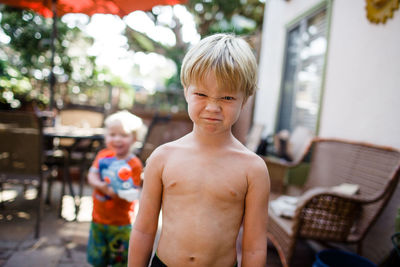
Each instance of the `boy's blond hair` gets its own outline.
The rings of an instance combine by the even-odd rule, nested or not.
[[[104,123],[106,128],[107,128],[117,123],[118,123],[122,126],[123,130],[127,133],[135,134],[136,135],[138,131],[142,128],[143,124],[143,123],[142,119],[125,110],[111,114],[106,118]]]
[[[205,76],[211,71],[215,74],[219,88],[223,88],[233,92],[240,91],[244,93],[244,102],[253,94],[257,86],[257,64],[253,53],[248,43],[243,39],[232,34],[221,33],[209,36],[203,39],[197,44],[191,48],[185,56],[183,60],[181,71],[181,81],[185,89],[192,85],[196,85],[202,82]]]

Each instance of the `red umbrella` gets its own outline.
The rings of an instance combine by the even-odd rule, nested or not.
[[[0,3],[2,3],[15,7],[27,9],[31,9],[46,17],[53,17],[54,22],[57,18],[57,16],[61,16],[68,13],[81,13],[91,15],[99,13],[106,14],[113,14],[122,17],[136,10],[150,10],[153,6],[160,5],[173,5],[186,2],[188,0],[0,0]],[[52,62],[50,78],[50,108],[52,109],[54,105],[54,93],[55,77],[53,72],[55,51],[54,46],[54,41],[56,34],[56,23],[53,23],[52,48]]]
[[[58,17],[68,13],[81,13],[91,15],[98,13],[109,14],[113,14],[122,17],[136,10],[149,10],[156,5],[173,5],[185,2],[187,0],[113,0],[0,0],[0,2],[11,6],[29,9],[31,9],[46,17],[53,17],[53,5],[55,5]]]

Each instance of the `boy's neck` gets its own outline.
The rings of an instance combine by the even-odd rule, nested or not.
[[[128,153],[124,155],[119,155],[115,154],[116,159],[120,160],[124,160],[128,158],[129,156],[130,158],[131,153]]]
[[[194,128],[192,132],[193,134],[194,141],[195,141],[204,146],[210,146],[215,147],[224,146],[233,142],[235,138],[231,132],[232,131],[229,131],[221,133],[212,134],[201,132],[200,130],[196,130],[196,128]]]

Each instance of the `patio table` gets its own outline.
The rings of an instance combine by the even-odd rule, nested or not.
[[[83,139],[96,140],[103,140],[105,129],[103,128],[85,128],[70,126],[56,126],[54,127],[45,127],[43,128],[43,132],[46,137],[55,138],[71,138],[77,140]]]
[[[91,128],[89,127],[83,128],[72,126],[56,126],[54,127],[43,127],[43,134],[46,139],[53,140],[56,138],[69,139],[73,139],[73,144],[70,146],[60,146],[59,148],[64,151],[63,185],[62,190],[62,194],[60,198],[59,211],[59,215],[61,218],[62,203],[62,199],[65,193],[65,188],[64,187],[66,183],[71,195],[74,201],[75,209],[75,218],[76,220],[79,211],[80,205],[80,199],[82,196],[84,179],[85,177],[80,173],[80,177],[79,198],[77,200],[72,184],[72,178],[69,171],[70,169],[71,155],[76,151],[79,146],[80,142],[86,140],[90,143],[96,141],[103,142],[105,130],[104,128]],[[87,158],[82,158],[82,165],[86,159]],[[85,153],[90,151],[84,151]],[[90,149],[90,146],[87,147]]]

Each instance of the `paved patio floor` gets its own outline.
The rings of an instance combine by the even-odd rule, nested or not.
[[[59,183],[55,183],[52,192],[51,205],[45,205],[42,223],[41,224],[41,233],[39,239],[34,239],[35,206],[34,200],[29,200],[35,192],[28,190],[24,197],[21,191],[21,187],[5,187],[2,197],[5,201],[3,207],[0,206],[0,267],[23,267],[27,266],[34,267],[38,266],[43,267],[82,267],[91,266],[86,263],[86,245],[89,231],[91,214],[91,187],[85,187],[84,194],[82,201],[81,211],[78,215],[78,221],[67,221],[73,219],[74,210],[71,197],[64,197],[64,208],[62,212],[64,218],[58,218],[58,197],[61,187]],[[293,266],[297,267],[311,266],[314,259],[314,251],[305,243],[301,243],[295,254]],[[272,267],[277,267],[281,266],[280,262],[275,249],[271,246],[268,250],[267,266]]]

